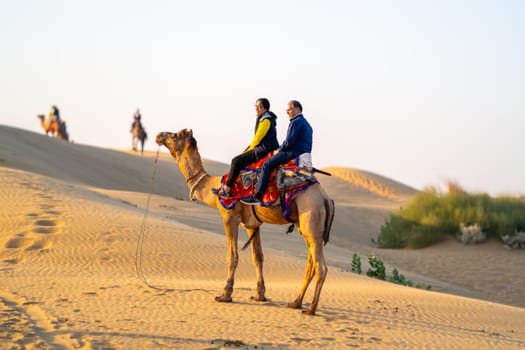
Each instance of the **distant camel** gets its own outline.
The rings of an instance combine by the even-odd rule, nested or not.
[[[66,126],[66,122],[61,120],[57,120],[56,118],[50,119],[51,118],[46,119],[44,115],[40,115],[36,116],[41,120],[41,125],[46,133],[46,136],[49,132],[53,137],[56,133],[56,138],[68,141],[69,137]]]
[[[137,151],[138,142],[140,141],[141,147],[141,153],[145,152],[144,151],[144,145],[145,141],[147,138],[147,134],[143,126],[142,126],[140,122],[134,122],[132,126],[132,131],[131,129],[132,137],[132,150]]]
[[[232,302],[232,297],[235,271],[238,264],[238,227],[240,223],[247,231],[251,241],[252,261],[256,269],[257,283],[256,295],[252,298],[258,301],[266,301],[263,271],[263,254],[259,232],[262,223],[279,224],[290,224],[284,219],[280,206],[272,207],[250,206],[239,201],[233,209],[225,210],[211,190],[219,186],[221,177],[217,176],[212,177],[204,170],[196,141],[193,137],[192,130],[185,129],[177,133],[163,132],[159,133],[156,138],[157,144],[166,146],[170,151],[185,178],[190,191],[190,198],[198,200],[212,207],[218,208],[222,218],[228,246],[227,260],[228,264],[228,275],[223,294],[214,299],[220,302]],[[302,308],[304,295],[315,274],[316,280],[316,286],[312,302],[303,314],[314,315],[319,301],[321,290],[327,274],[327,268],[322,245],[327,243],[334,215],[334,202],[329,198],[320,185],[316,184],[299,193],[292,202],[292,220],[308,246],[308,260],[303,285],[297,298],[287,306],[291,308]]]

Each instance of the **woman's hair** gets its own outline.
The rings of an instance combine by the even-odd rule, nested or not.
[[[260,102],[265,109],[268,110],[270,109],[270,103],[268,99],[264,98],[260,98],[256,101]]]
[[[260,98],[256,101],[259,102],[260,102],[263,108],[265,108],[268,112],[273,118],[277,119],[277,115],[268,109],[270,109],[270,103],[268,99],[264,98]]]

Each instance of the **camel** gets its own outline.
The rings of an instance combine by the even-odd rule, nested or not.
[[[57,120],[56,118],[51,119],[50,117],[46,119],[44,115],[40,115],[36,116],[41,120],[41,125],[47,136],[49,132],[53,137],[56,133],[56,138],[68,141],[69,137],[66,126],[66,122],[61,120]]]
[[[282,215],[280,206],[272,207],[250,206],[239,201],[233,209],[228,210],[223,208],[215,194],[211,190],[219,186],[221,177],[217,176],[211,176],[205,171],[192,130],[184,129],[176,133],[161,132],[156,136],[156,141],[159,146],[164,145],[170,151],[187,183],[191,200],[198,200],[209,206],[219,209],[222,219],[227,241],[227,260],[228,270],[226,283],[223,293],[214,299],[219,302],[232,302],[235,272],[238,264],[238,231],[240,223],[246,229],[251,247],[252,261],[256,271],[257,280],[256,295],[251,298],[257,301],[266,301],[263,271],[263,254],[260,236],[260,227],[262,223],[279,224],[290,224]],[[306,270],[303,285],[296,299],[286,305],[291,308],[302,309],[303,299],[311,280],[316,276],[316,284],[313,299],[308,308],[302,312],[308,315],[315,315],[324,281],[328,271],[324,255],[323,247],[328,242],[330,230],[334,215],[334,202],[327,195],[319,184],[314,184],[296,196],[292,203],[292,220],[298,231],[303,237],[308,247],[308,254]]]
[[[131,129],[132,137],[132,149],[133,151],[137,151],[138,142],[140,141],[141,147],[141,152],[143,155],[144,149],[144,145],[145,141],[147,138],[147,134],[145,130],[142,125],[138,122],[134,122],[132,126],[132,131]]]

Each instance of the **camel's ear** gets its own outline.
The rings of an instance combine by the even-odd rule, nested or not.
[[[192,129],[189,129],[188,132],[190,136],[193,136]]]

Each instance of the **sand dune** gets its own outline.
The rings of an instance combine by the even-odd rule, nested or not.
[[[395,200],[404,201],[408,199],[418,191],[408,186],[390,179],[373,173],[355,169],[339,167],[329,167],[324,169],[335,176],[344,180],[352,185],[380,196]]]
[[[162,152],[152,181],[154,153],[145,156],[68,143],[30,132],[0,125],[0,283],[0,349],[215,349],[237,347],[246,349],[437,348],[477,349],[525,347],[524,274],[509,267],[523,265],[525,254],[521,251],[508,251],[496,242],[473,247],[464,247],[452,241],[417,251],[377,250],[371,242],[389,211],[406,202],[413,190],[392,180],[377,175],[345,168],[329,168],[336,176],[319,178],[338,206],[331,241],[326,248],[330,269],[318,310],[318,316],[308,317],[284,306],[297,294],[302,282],[306,260],[306,247],[298,233],[284,234],[285,227],[268,225],[262,228],[268,303],[260,303],[249,300],[255,289],[255,276],[249,252],[241,252],[233,304],[219,304],[212,299],[222,291],[226,279],[225,242],[219,216],[214,209],[189,201],[186,184],[170,155]],[[363,255],[364,267],[367,254],[373,252],[417,282],[432,284],[433,292],[395,285],[348,272],[352,254],[357,251]],[[137,276],[135,269],[137,241],[143,222],[148,193],[152,190],[142,249],[142,273],[156,289],[148,288]],[[227,165],[205,161],[205,168],[215,176],[227,171]]]

